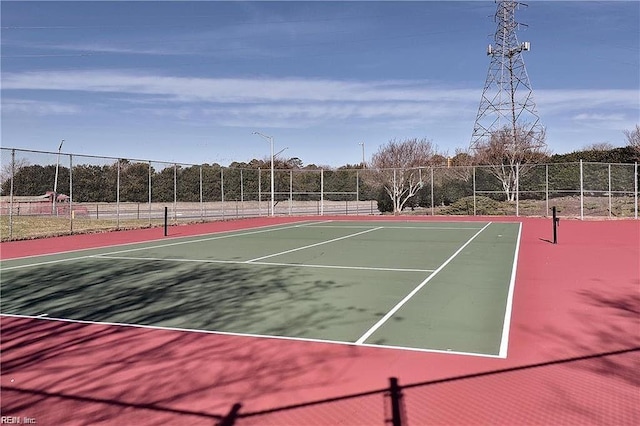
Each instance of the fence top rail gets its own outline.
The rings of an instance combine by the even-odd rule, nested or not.
[[[81,154],[65,152],[60,152],[60,156],[68,156],[99,159],[115,160],[113,161],[123,160],[146,163],[155,163],[171,165],[200,166],[204,164],[194,164],[177,162],[173,162],[157,160],[142,159],[123,157],[117,157],[102,155]],[[58,155],[58,152],[18,148],[0,147],[0,150],[5,151],[12,151],[39,154]]]
[[[502,164],[473,164],[471,165],[430,165],[410,167],[368,168],[357,168],[347,169],[343,168],[319,167],[315,169],[303,168],[274,168],[274,172],[286,172],[293,171],[297,173],[302,172],[337,172],[344,171],[381,172],[397,170],[460,170],[476,168],[487,168],[504,166],[511,167],[508,165]],[[212,167],[230,170],[243,170],[258,171],[263,170],[268,171],[269,167],[261,168],[224,166],[216,164],[197,164],[180,162],[108,156],[102,155],[81,154],[65,152],[60,152],[59,155],[85,158],[102,159],[117,161],[124,160],[142,163],[153,163],[174,166],[203,167]],[[533,167],[554,166],[554,167],[587,165],[637,167],[638,162],[632,163],[619,163],[597,162],[578,161],[574,162],[561,162],[529,163],[519,165],[522,167]],[[37,150],[20,148],[0,147],[0,151],[19,152],[37,154],[58,155],[58,152]]]

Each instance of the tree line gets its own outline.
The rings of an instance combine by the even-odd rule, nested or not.
[[[391,140],[374,154],[371,161],[371,168],[384,171],[370,175],[372,181],[385,190],[379,193],[378,204],[380,210],[400,213],[405,207],[426,206],[434,204],[448,204],[478,192],[496,200],[513,202],[518,198],[543,198],[548,190],[558,194],[574,194],[581,186],[582,175],[582,189],[591,190],[594,194],[612,191],[627,193],[634,191],[634,166],[612,168],[607,165],[589,165],[581,169],[569,163],[582,161],[598,163],[602,162],[634,164],[640,161],[640,126],[636,125],[635,129],[624,132],[629,146],[622,148],[615,148],[606,143],[588,147],[582,151],[561,155],[551,155],[545,142],[546,131],[534,132],[525,125],[514,124],[492,132],[487,138],[476,145],[473,150],[457,150],[452,158],[438,151],[431,141],[424,139]],[[436,166],[444,164],[448,167],[433,177],[429,186],[425,186],[425,180],[420,165]]]
[[[632,164],[640,161],[640,126],[626,133],[629,146],[619,148],[604,144],[593,145],[572,153],[551,155],[544,145],[532,145],[530,133],[506,128],[496,132],[483,144],[473,151],[457,150],[453,156],[438,151],[434,144],[426,139],[392,140],[380,147],[367,164],[347,165],[337,168],[321,168],[313,164],[305,166],[299,158],[277,159],[275,164],[274,183],[276,200],[319,200],[321,188],[325,200],[377,200],[380,211],[399,212],[408,207],[446,205],[473,194],[473,188],[499,201],[514,201],[518,189],[520,199],[543,197],[545,189],[559,193],[574,191],[580,187],[580,171],[575,162]],[[186,165],[171,165],[158,169],[148,163],[122,159],[106,165],[79,164],[73,167],[73,201],[78,202],[148,202],[150,192],[152,202],[171,202],[175,199],[184,202],[266,199],[270,197],[270,161],[255,159],[247,163],[234,161],[228,168],[218,164]],[[13,194],[17,196],[40,195],[53,190],[56,171],[54,165],[31,165],[20,162],[14,168]],[[583,186],[594,191],[633,191],[633,167],[611,167],[588,164],[583,171]],[[57,193],[70,194],[69,167],[59,166]],[[11,178],[4,169],[0,192],[5,196],[10,194]],[[431,177],[431,167],[438,171]],[[537,140],[544,140],[544,135],[538,135]]]
[[[228,168],[217,164],[209,164],[186,166],[177,164],[158,169],[149,164],[122,159],[108,165],[92,165],[84,164],[74,165],[71,180],[68,166],[59,166],[57,182],[58,194],[71,194],[70,183],[73,187],[72,195],[74,202],[148,202],[150,193],[152,202],[171,202],[175,200],[183,202],[216,201],[227,200],[248,201],[269,198],[271,189],[270,163],[262,160],[253,160],[248,163],[233,162]],[[288,200],[292,192],[296,200],[319,200],[321,187],[327,200],[373,199],[374,190],[362,179],[362,165],[348,165],[335,169],[326,169],[321,172],[315,164],[304,167],[298,158],[279,160],[274,164],[274,192],[276,201]],[[56,165],[22,165],[15,168],[13,179],[13,196],[37,196],[53,191],[56,172]],[[11,180],[9,172],[2,183],[1,192],[5,197],[11,193]]]

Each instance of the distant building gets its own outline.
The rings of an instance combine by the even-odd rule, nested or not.
[[[12,212],[15,215],[45,215],[68,216],[69,212],[70,197],[65,194],[58,194],[56,198],[55,212],[53,202],[54,193],[48,190],[45,194],[36,196],[0,196],[0,214],[4,215],[8,215],[10,206],[13,205]],[[83,206],[74,206],[74,215],[87,215],[87,208]]]

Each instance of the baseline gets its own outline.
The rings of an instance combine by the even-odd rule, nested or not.
[[[29,319],[44,321],[59,322],[75,324],[109,326],[135,328],[163,331],[169,331],[191,333],[217,335],[264,339],[292,341],[349,346],[367,347],[415,352],[448,354],[489,358],[497,358],[497,356],[489,354],[481,354],[470,352],[445,351],[436,349],[403,347],[397,346],[369,344],[358,344],[353,342],[297,337],[230,332],[220,331],[159,326],[135,324],[112,322],[90,321],[50,317],[46,314],[42,314],[38,316],[0,313],[0,317],[7,317]]]

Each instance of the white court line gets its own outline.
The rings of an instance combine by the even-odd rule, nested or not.
[[[270,263],[272,262],[253,262],[250,264],[273,266],[296,266],[300,267],[313,268],[338,269],[353,270],[363,270],[374,271],[393,272],[433,272],[433,269],[423,269],[401,268],[368,267],[352,266],[324,265],[302,264]]]
[[[439,267],[423,281],[419,285],[397,304],[382,318],[361,336],[356,342],[357,344],[361,344],[377,330],[422,288],[445,267],[467,246],[484,230],[493,222],[489,222],[481,229],[476,233]]]
[[[186,241],[181,241],[149,246],[140,247],[103,253],[105,255],[119,254],[143,250],[150,250],[172,246],[216,240],[243,236],[289,229],[301,227],[305,226],[305,224],[298,224],[294,225],[277,228],[260,229],[253,231],[231,234],[217,235],[210,237]],[[91,254],[82,256],[60,259],[49,261],[39,262],[11,267],[3,267],[2,270],[4,271],[27,268],[37,266],[73,261],[95,257],[101,254]],[[98,250],[102,248],[97,248],[85,249],[86,251],[91,250]],[[179,237],[182,238],[189,238],[187,237]]]
[[[8,259],[0,259],[0,262],[6,262],[10,261],[41,257],[54,256],[72,253],[83,252],[91,250],[104,249],[114,247],[122,247],[134,245],[146,244],[154,242],[198,237],[198,235],[193,235],[191,236],[175,236],[165,237],[161,239],[144,241],[139,241],[126,243],[106,245],[104,246],[69,250],[52,253],[47,253],[24,256]],[[245,230],[274,228],[282,225],[286,225],[286,223],[280,223],[274,224],[246,228]],[[236,230],[229,230],[204,233],[199,235],[214,235],[227,234],[244,230],[242,229],[238,229]],[[311,220],[302,220],[294,223],[298,223],[300,227],[315,223],[324,223],[331,222],[331,220],[318,222]]]
[[[162,262],[194,263],[228,264],[244,264],[246,261],[221,260],[209,259],[199,259],[177,258],[165,258],[143,257],[132,257],[120,256],[102,255],[98,254],[91,257],[91,258],[96,259],[121,260],[147,261]]]
[[[365,270],[391,272],[433,272],[433,269],[390,268],[378,267],[345,266],[335,265],[321,265],[307,264],[285,263],[261,262],[255,262],[247,263],[247,261],[218,260],[210,259],[187,259],[165,258],[135,257],[100,255],[96,255],[92,258],[98,259],[148,261],[165,262],[190,263],[228,264],[234,264],[266,266],[298,267],[307,268],[341,269],[348,270]]]
[[[428,227],[406,226],[381,226],[378,228],[384,229],[417,230],[478,230],[482,228],[478,227]],[[370,226],[348,225],[350,226],[330,225],[320,225],[310,224],[305,227],[312,228],[322,228],[345,229],[365,229],[370,228]]]
[[[446,351],[435,349],[426,349],[386,345],[364,344],[343,341],[273,335],[265,335],[249,333],[242,333],[181,328],[134,324],[125,323],[79,320],[67,319],[51,317],[39,317],[27,315],[11,314],[0,314],[0,317],[7,317],[29,319],[77,324],[109,326],[133,328],[156,330],[216,335],[254,338],[301,342],[329,344],[344,346],[352,346],[411,351],[418,352],[451,354],[469,356],[492,358],[498,358],[494,355],[451,351]]]
[[[321,242],[297,248],[273,254],[264,256],[246,261],[246,263],[251,263],[259,261],[265,259],[306,249],[316,247],[322,245],[331,243],[360,235],[381,229],[383,227],[376,227],[360,232],[344,236]]]
[[[513,303],[513,300],[518,260],[522,228],[522,223],[520,223],[515,249],[511,275],[504,320],[503,323],[503,328],[500,346],[499,357],[502,358],[507,358],[509,334]]]

